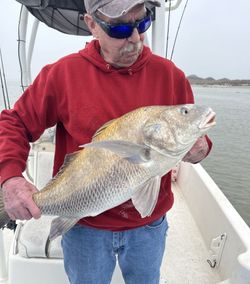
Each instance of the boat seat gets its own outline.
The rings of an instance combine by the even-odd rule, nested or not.
[[[20,222],[17,227],[15,234],[15,240],[12,246],[9,261],[9,284],[13,284],[34,283],[34,275],[36,275],[36,284],[53,284],[57,283],[64,284],[69,284],[68,279],[64,270],[63,259],[63,255],[61,245],[61,235],[51,242],[47,242],[49,234],[51,222],[55,217],[42,216],[39,220],[32,219],[24,223]],[[125,284],[118,264],[116,266],[112,277],[111,284]],[[23,273],[23,271],[30,271],[31,269],[32,273]]]
[[[56,217],[46,216],[42,216],[39,220],[32,219],[20,225],[16,235],[16,241],[18,253],[21,256],[27,258],[63,258],[63,255],[61,245],[61,236],[57,238],[51,242],[48,242],[48,236],[49,236],[51,221]]]

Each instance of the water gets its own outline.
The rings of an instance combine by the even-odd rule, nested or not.
[[[250,87],[202,87],[194,86],[193,89],[195,95],[195,99],[197,103],[208,105],[213,108],[217,115],[217,124],[215,128],[210,131],[209,136],[213,142],[213,148],[211,153],[202,163],[203,166],[214,180],[246,222],[250,227],[250,176],[249,172],[250,168],[250,133],[249,129],[250,123]]]
[[[217,115],[217,124],[215,128],[210,131],[209,135],[213,142],[213,148],[211,153],[202,163],[203,166],[214,180],[246,222],[250,227],[250,176],[249,172],[250,166],[250,133],[249,129],[250,123],[250,87],[203,87],[193,86],[193,90],[195,95],[195,99],[197,103],[207,105],[213,108]],[[8,83],[11,102],[13,104],[22,91],[17,82]],[[3,109],[3,101],[0,91],[0,109]]]

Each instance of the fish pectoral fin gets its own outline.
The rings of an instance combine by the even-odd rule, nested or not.
[[[106,140],[104,141],[93,142],[80,146],[81,147],[89,148],[87,147],[99,148],[104,148],[109,150],[120,156],[122,158],[126,159],[131,162],[134,163],[144,163],[149,161],[150,160],[151,148],[145,145],[142,145],[127,141],[119,140]]]
[[[66,218],[62,217],[58,217],[54,219],[53,219],[51,223],[51,227],[50,229],[49,240],[51,241],[58,237],[59,236],[65,233],[76,224],[79,219]]]
[[[152,178],[146,183],[141,186],[140,187],[132,197],[132,202],[136,209],[140,214],[142,218],[146,217],[151,215],[155,207],[158,200],[159,193],[160,189],[161,177],[159,176],[155,176],[157,177]]]

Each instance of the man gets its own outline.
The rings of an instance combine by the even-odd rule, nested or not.
[[[38,139],[45,129],[56,124],[56,145],[54,165],[54,175],[59,170],[66,154],[78,150],[78,146],[89,142],[97,129],[106,122],[138,107],[149,105],[167,105],[193,103],[193,95],[189,84],[183,73],[172,62],[152,54],[149,48],[143,45],[145,33],[151,24],[151,13],[148,7],[161,5],[158,1],[125,0],[85,0],[86,9],[85,22],[95,38],[82,51],[65,57],[53,64],[45,66],[33,83],[16,103],[13,110],[2,112],[0,122],[0,141],[1,183],[5,204],[5,208],[11,219],[27,219],[40,217],[40,211],[33,202],[32,195],[37,189],[22,177],[29,150],[29,143]],[[130,201],[94,217],[85,218],[64,235],[62,241],[65,268],[71,284],[106,284],[110,283],[117,256],[126,284],[159,284],[160,267],[165,246],[165,238],[168,226],[165,214],[173,206],[173,195],[171,189],[171,177],[169,172],[162,180],[158,202],[154,211],[150,217],[141,218]],[[203,159],[208,153],[211,147],[211,141],[206,137],[201,137],[183,160],[195,163]]]

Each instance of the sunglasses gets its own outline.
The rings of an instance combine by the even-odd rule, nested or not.
[[[138,20],[133,23],[124,23],[110,24],[100,19],[95,15],[91,15],[94,19],[101,27],[107,35],[113,38],[119,39],[123,39],[128,38],[133,34],[134,28],[137,28],[139,34],[143,33],[147,31],[151,25],[152,21],[151,17],[152,13],[151,11],[147,9],[147,13],[145,17],[142,19]]]

